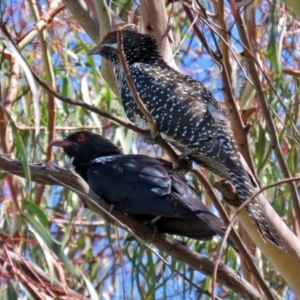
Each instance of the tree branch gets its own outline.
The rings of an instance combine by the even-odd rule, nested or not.
[[[22,271],[15,272],[15,279],[21,282],[29,289],[33,292],[38,294],[40,298],[42,292],[43,293],[48,294],[46,289],[55,290],[55,294],[52,294],[52,297],[59,294],[62,298],[64,296],[71,297],[68,299],[73,299],[88,300],[88,299],[70,288],[66,285],[59,281],[54,278],[50,278],[48,274],[47,274],[35,264],[23,257],[18,253],[14,250],[9,250],[3,251],[3,249],[0,249],[0,260],[3,266],[7,261],[15,263],[10,267],[18,266],[18,269]],[[12,274],[7,274],[6,278],[10,278]],[[27,276],[24,279],[24,274]]]
[[[255,278],[257,282],[261,288],[268,300],[275,299],[264,279],[261,273],[260,273],[247,248],[244,244],[237,232],[231,226],[230,228],[231,230],[228,229],[230,222],[229,218],[225,210],[219,201],[212,187],[206,178],[197,170],[194,169],[190,171],[198,178],[198,180],[202,183],[204,187],[206,192],[212,200],[223,221],[226,226],[227,230],[226,232],[230,232],[230,237],[233,242],[240,252],[241,256],[245,261],[250,271]],[[218,253],[219,256],[222,252],[221,246]],[[216,258],[216,264],[218,261]],[[224,240],[222,244],[223,246]]]
[[[118,210],[114,210],[112,214],[114,218],[118,219],[121,223],[125,224],[127,230],[132,231],[139,237],[144,240],[150,242],[159,249],[182,261],[190,265],[190,267],[206,275],[211,276],[214,268],[214,263],[208,259],[190,250],[185,246],[179,243],[165,234],[157,233],[153,238],[153,227],[143,224],[132,218],[128,217]],[[70,170],[62,169],[58,168],[54,169],[34,164],[30,164],[31,179],[36,182],[51,185],[56,185],[58,181],[62,185],[67,185],[82,198],[91,210],[101,215],[110,222],[115,223],[108,211],[110,210],[110,206],[103,200],[99,198],[79,176]],[[237,273],[230,268],[224,265],[220,265],[217,280],[220,284],[224,284],[238,294],[244,299],[266,299],[261,295],[247,282]],[[21,162],[0,155],[0,170],[19,176],[24,177]],[[103,209],[107,211],[105,215]],[[120,226],[120,223],[116,225]]]
[[[169,24],[167,23],[169,22],[165,4],[163,0],[150,1],[146,0],[140,0],[140,9],[142,18],[144,23],[145,33],[152,35],[157,41],[159,45],[159,48],[165,60],[169,65],[175,69],[178,69],[174,59],[170,43],[173,39],[172,32]]]
[[[285,178],[291,178],[291,175],[284,158],[281,149],[279,142],[278,136],[276,130],[263,90],[259,77],[255,62],[252,58],[250,48],[250,43],[248,39],[243,20],[237,8],[235,1],[231,0],[229,1],[231,8],[232,14],[235,19],[241,40],[250,74],[256,90],[261,107],[268,129],[271,142],[271,146],[275,154],[280,167]],[[291,180],[288,184],[290,190],[293,203],[298,223],[300,225],[300,208],[298,195],[297,190],[293,182]]]

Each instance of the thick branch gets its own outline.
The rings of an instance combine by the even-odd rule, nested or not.
[[[265,295],[269,300],[275,299],[264,279],[258,269],[251,256],[251,255],[239,236],[237,232],[233,228],[230,232],[230,237],[240,252],[248,267],[253,276],[254,276]],[[224,208],[219,201],[212,187],[209,182],[200,172],[196,170],[190,171],[197,177],[204,187],[206,192],[212,200],[218,211],[227,229],[230,222],[229,218]],[[221,248],[219,252],[221,254]]]
[[[152,1],[144,0],[140,0],[140,9],[145,29],[145,33],[152,35],[158,42],[160,51],[163,55],[164,59],[169,65],[175,69],[178,69],[174,60],[172,50],[169,42],[173,40],[172,32],[169,24],[168,15],[166,10],[165,1],[161,0]]]

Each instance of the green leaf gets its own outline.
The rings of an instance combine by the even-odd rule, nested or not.
[[[67,246],[67,244],[70,238],[71,233],[72,235],[72,231],[71,227],[73,224],[74,219],[77,213],[77,209],[75,209],[73,208],[71,212],[67,226],[65,228],[65,232],[62,239],[62,242],[61,242],[63,246]]]
[[[99,298],[99,297],[95,289],[89,279],[84,276],[83,277],[83,278],[86,284],[88,291],[90,295],[90,300],[98,300]]]
[[[15,287],[11,282],[12,281],[8,280],[7,285],[8,285],[7,288],[7,299],[13,300],[17,300],[18,299],[17,294]]]
[[[75,271],[73,266],[72,266],[67,258],[63,252],[59,244],[53,240],[48,231],[46,231],[44,227],[40,223],[27,213],[22,211],[21,215],[26,223],[30,226],[32,231],[40,236],[41,238],[47,246],[49,248],[53,251],[64,264],[66,268],[74,277],[78,278],[78,274]]]
[[[278,37],[279,39],[278,26],[279,18],[277,15],[277,1],[274,1],[273,5],[272,6],[270,22],[271,21],[270,35],[270,39],[267,51],[269,59],[272,65],[275,72],[277,78],[280,78],[282,74],[282,70],[281,66],[279,48]]]
[[[24,173],[25,177],[27,181],[27,184],[29,184],[30,178],[30,174],[28,162],[27,157],[27,153],[26,153],[24,144],[22,138],[14,121],[11,116],[6,110],[1,103],[0,106],[5,115],[9,121],[12,131],[17,150],[20,155],[20,157]]]
[[[44,212],[41,209],[31,202],[26,200],[23,200],[23,204],[25,208],[37,217],[42,224],[46,227],[49,224],[48,219]]]

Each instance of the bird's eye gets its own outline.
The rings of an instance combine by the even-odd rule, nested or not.
[[[77,142],[81,143],[85,141],[85,136],[83,134],[79,134],[77,138]]]
[[[114,41],[114,36],[112,35],[108,35],[107,37],[107,41],[110,42],[110,43]]]

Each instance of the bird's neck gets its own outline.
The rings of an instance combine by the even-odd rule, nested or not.
[[[140,62],[143,63],[151,63],[158,62],[165,63],[161,54],[157,47],[149,47],[145,49],[137,48],[133,50],[132,48],[128,49],[125,45],[123,53],[127,64],[129,65]],[[110,53],[110,55],[109,59],[113,64],[115,66],[120,64],[120,60],[118,55],[114,53]]]
[[[159,62],[164,63],[164,61],[160,54],[158,52],[154,51],[144,52],[140,52],[136,51],[131,54],[127,54],[126,56],[126,60],[127,64],[142,63],[152,64],[155,63]]]
[[[87,172],[90,164],[80,163],[75,160],[74,160],[72,164],[75,168],[75,172],[83,179],[87,182]]]
[[[83,156],[73,156],[73,159],[72,164],[75,169],[76,173],[79,174],[87,183],[87,175],[89,167],[93,164],[94,160],[101,157],[111,156],[118,155],[122,154],[122,151],[117,147],[109,142],[107,142],[107,145],[103,145],[97,147],[97,144],[94,145],[94,148],[90,149],[90,153],[87,157],[83,158]]]

